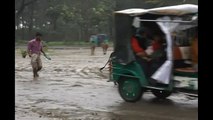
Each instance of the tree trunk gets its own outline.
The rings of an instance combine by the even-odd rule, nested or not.
[[[79,35],[78,40],[79,42],[82,38],[82,27],[80,25],[79,30]]]
[[[17,16],[14,17],[16,17],[15,20],[15,27],[19,28],[18,27],[19,25],[19,21]],[[18,31],[18,29],[16,29],[15,30],[15,40],[17,40],[18,35],[16,31]]]
[[[34,9],[34,3],[32,3],[31,6],[31,12],[30,16],[29,29],[29,37],[31,38],[32,37],[32,33],[33,23]]]
[[[89,37],[88,33],[89,35],[89,30],[87,26],[86,26],[84,30],[84,36],[83,41],[88,41],[88,35]]]
[[[25,40],[25,31],[24,27],[20,28],[22,29],[22,40]]]
[[[56,31],[57,27],[57,19],[54,19],[53,22],[53,30]]]
[[[108,19],[108,23],[109,35],[109,39],[113,39],[113,26],[114,28],[113,24],[113,20],[111,15]]]

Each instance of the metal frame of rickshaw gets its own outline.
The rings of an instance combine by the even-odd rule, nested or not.
[[[138,61],[134,61],[127,64],[124,63],[124,64],[117,62],[120,60],[116,60],[116,56],[117,57],[113,51],[109,59],[110,67],[110,79],[109,81],[117,82],[119,85],[120,87],[121,82],[123,86],[122,80],[129,79],[128,83],[126,84],[131,84],[134,86],[132,87],[138,86],[138,82],[139,84],[142,92],[138,94],[140,94],[142,95],[143,93],[144,92],[148,90],[155,91],[154,95],[159,98],[165,98],[169,96],[173,93],[175,89],[174,82],[173,80],[170,80],[170,83],[165,87],[151,86],[148,82],[148,80],[144,77],[143,72],[143,70],[137,62]],[[134,102],[138,101],[141,97],[140,95],[138,96],[140,97],[132,99],[131,97],[134,97],[134,94],[130,95],[132,96],[129,98],[125,98],[125,95],[121,95],[126,93],[121,93],[123,92],[120,89],[123,89],[119,87],[118,89],[121,96],[125,101],[130,102]],[[185,23],[189,23],[193,21],[163,21],[147,19],[140,19],[141,21],[145,22],[174,22]],[[134,80],[138,81],[135,83],[131,83],[131,81],[136,81]],[[116,49],[116,44],[114,49],[115,51]],[[185,73],[178,73],[179,75]],[[130,94],[131,93],[127,93],[128,94]],[[197,77],[196,74],[195,76]],[[163,96],[161,95],[164,94]],[[139,87],[138,89],[140,89]],[[126,79],[123,79],[124,78]],[[156,95],[157,94],[159,95]]]

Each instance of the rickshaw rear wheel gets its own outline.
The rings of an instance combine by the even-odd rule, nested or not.
[[[139,80],[125,77],[123,77],[119,80],[118,84],[119,82],[118,90],[121,97],[127,102],[135,102],[141,99],[143,92],[142,88],[139,82]]]
[[[160,90],[154,90],[150,91],[158,98],[160,99],[164,99],[168,97],[172,94],[172,91]]]

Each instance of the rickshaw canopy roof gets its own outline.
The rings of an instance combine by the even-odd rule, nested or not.
[[[117,11],[116,11],[113,13],[127,14],[131,16],[135,16],[142,15],[148,13],[152,14],[165,15],[179,15],[190,14],[197,13],[198,11],[198,5],[188,4],[184,4],[182,5],[177,5],[171,6],[161,7],[149,9],[134,8],[128,9]]]

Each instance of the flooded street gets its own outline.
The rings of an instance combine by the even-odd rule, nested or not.
[[[140,101],[135,103],[128,103],[123,100],[118,93],[117,87],[111,82],[107,82],[108,78],[107,70],[105,68],[102,74],[99,70],[99,68],[103,67],[107,61],[112,50],[112,48],[110,48],[107,54],[103,55],[101,47],[97,48],[96,49],[94,57],[90,55],[90,49],[87,47],[76,48],[78,47],[74,47],[67,49],[50,49],[47,53],[53,60],[46,60],[42,55],[43,68],[39,73],[40,77],[36,80],[33,79],[32,70],[29,57],[22,58],[19,49],[16,49],[15,64],[15,116],[16,120],[198,120],[198,98],[191,98],[183,94],[176,93],[164,100],[158,100],[150,93],[145,93]]]

